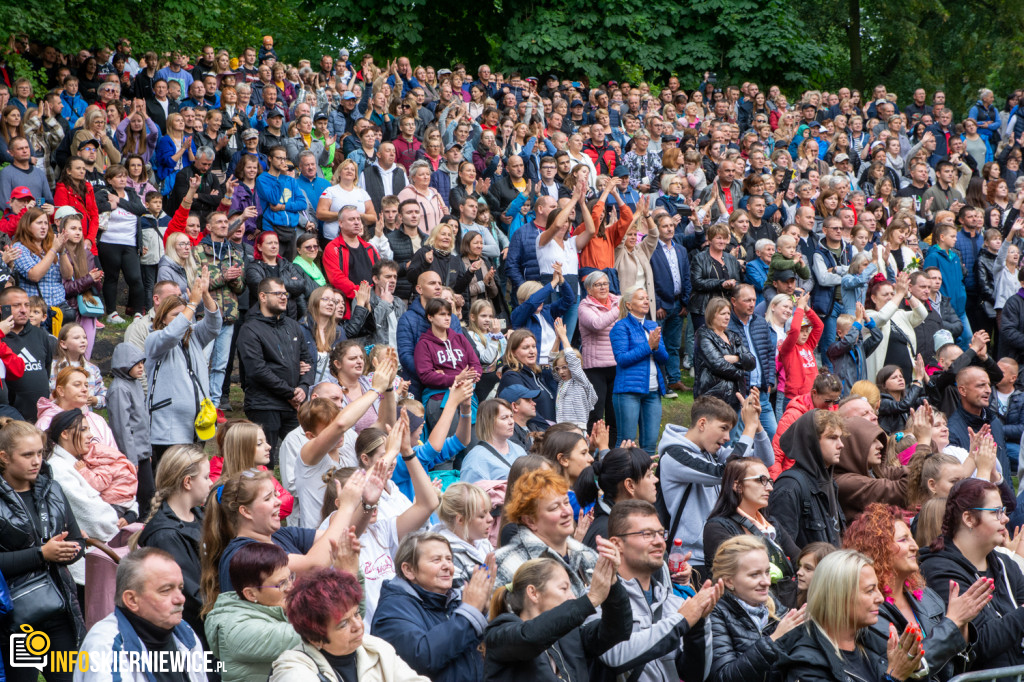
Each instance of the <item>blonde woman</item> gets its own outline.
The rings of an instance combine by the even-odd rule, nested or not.
[[[453,583],[457,586],[468,582],[476,568],[487,563],[487,555],[495,550],[488,537],[492,522],[490,497],[483,489],[471,483],[458,482],[452,484],[442,495],[437,513],[442,523],[434,525],[429,531],[443,536],[449,541],[454,567]]]
[[[178,284],[183,295],[187,296],[191,285],[194,281],[197,273],[195,261],[192,254],[192,242],[186,233],[176,232],[168,235],[164,255],[159,262],[158,269],[157,281],[169,280]]]
[[[95,164],[95,169],[102,172],[110,165],[121,162],[121,153],[106,132],[107,122],[106,113],[102,110],[90,107],[87,111],[84,118],[84,125],[74,135],[71,142],[71,152],[77,154],[80,145],[89,140],[96,140],[98,144]]]
[[[227,478],[237,474],[255,469],[266,471],[270,461],[271,447],[261,426],[247,420],[238,420],[227,423],[220,428],[225,430],[221,455],[212,457],[210,461],[210,478],[215,482],[222,477]],[[271,473],[277,495],[281,504],[280,517],[283,519],[290,515],[294,504],[294,498]]]

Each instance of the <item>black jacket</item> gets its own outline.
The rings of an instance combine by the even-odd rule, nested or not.
[[[928,313],[923,322],[914,328],[917,351],[929,366],[937,364],[935,358],[934,334],[943,328],[949,330],[955,340],[962,331],[962,323],[945,296],[937,308],[931,300],[923,301]],[[910,310],[909,306],[904,303],[901,307],[905,310]]]
[[[172,191],[166,196],[164,211],[171,216],[179,207],[189,189],[190,179],[194,177],[200,177],[201,181],[192,204],[191,210],[199,214],[201,225],[205,227],[207,215],[219,207],[225,194],[225,185],[211,172],[200,175],[194,166],[190,165],[178,172],[175,177],[175,181]]]
[[[924,587],[919,600],[908,593],[908,599],[919,623],[923,623],[924,639],[922,643],[930,673],[926,679],[936,681],[948,680],[957,674],[964,673],[969,659],[968,643],[953,622],[945,617],[947,604],[932,588]],[[896,627],[897,632],[902,633],[908,624],[907,620],[894,604],[884,602],[879,606],[878,621],[867,629],[864,643],[877,657],[886,658],[890,623]]]
[[[996,316],[994,304],[995,300],[994,280],[996,268],[995,255],[984,248],[979,251],[975,265],[975,280],[980,290],[980,301],[987,317],[994,320]]]
[[[1024,602],[1024,576],[1013,560],[993,551],[987,555],[988,577],[993,579],[995,589],[993,598],[971,623],[971,629],[976,635],[973,652],[978,662],[976,668],[996,668],[1024,664],[1024,648],[1021,643],[1024,636],[1024,609],[1017,605]],[[978,578],[980,573],[951,541],[946,540],[941,551],[922,549],[919,554],[920,569],[928,583],[944,603],[948,603],[950,580],[956,581],[962,595]]]
[[[258,310],[259,304],[258,288],[261,281],[269,277],[277,277],[282,280],[289,295],[287,313],[288,317],[297,320],[302,319],[306,315],[307,301],[309,296],[316,286],[297,265],[279,257],[275,266],[271,266],[264,261],[252,260],[247,262],[244,273],[244,279],[249,291],[250,310]]]
[[[704,555],[708,565],[712,565],[714,556],[720,544],[733,537],[748,534],[748,532],[740,522],[742,518],[737,514],[730,516],[716,516],[709,518],[705,524],[703,534]],[[785,578],[795,577],[793,562],[800,552],[800,547],[796,545],[789,533],[775,518],[763,513],[765,517],[776,529],[776,537],[774,541],[770,541],[762,535],[769,547],[769,554],[773,564],[779,564]]]
[[[203,625],[199,615],[203,603],[200,588],[200,549],[203,512],[201,506],[191,509],[196,519],[191,523],[187,523],[178,518],[165,501],[146,524],[138,538],[138,547],[156,547],[170,553],[182,571],[185,600],[183,617],[197,633],[203,633]]]
[[[95,197],[99,214],[109,212],[116,208],[120,208],[134,215],[138,218],[147,215],[148,211],[143,201],[132,188],[125,188],[126,197],[122,199],[115,194],[112,189],[103,189],[96,192]],[[142,221],[136,220],[136,247],[141,254],[142,242]]]
[[[755,368],[755,358],[746,346],[742,337],[734,331],[727,329],[728,344],[708,326],[704,325],[696,332],[694,360],[695,380],[693,390],[695,398],[704,395],[710,395],[720,398],[737,410],[740,405],[735,393],[745,394],[748,389],[748,372]],[[735,364],[725,361],[724,355],[738,355],[739,363]]]
[[[812,409],[795,421],[781,436],[780,445],[783,451],[796,462],[792,468],[783,472],[776,481],[769,502],[770,513],[789,534],[797,545],[803,547],[812,542],[821,541],[830,543],[838,547],[846,523],[838,499],[838,489],[833,477],[832,467],[824,465],[814,422],[816,410]]]
[[[1006,300],[1000,318],[998,344],[998,357],[1009,357],[1020,363],[1024,363],[1024,288]]]
[[[177,113],[179,108],[178,104],[169,98],[167,99],[168,109],[167,115],[165,114],[162,105],[154,98],[146,98],[146,112],[148,116],[159,128],[162,134],[166,134],[166,116],[172,113]]]
[[[960,398],[956,386],[956,375],[963,369],[969,366],[978,366],[985,370],[993,387],[1000,382],[1003,375],[995,360],[989,354],[984,361],[979,359],[973,349],[968,348],[945,370],[937,372],[931,376],[927,389],[929,401],[933,407],[938,407],[947,417],[951,417],[960,404]]]
[[[878,425],[887,435],[903,430],[910,415],[910,410],[919,406],[925,398],[924,390],[920,384],[908,384],[905,389],[902,400],[896,400],[890,393],[883,391],[880,396],[880,402],[878,410]]]
[[[738,600],[731,592],[726,591],[710,616],[712,655],[708,682],[743,682],[774,679],[773,670],[775,663],[786,648],[787,643],[796,639],[795,632],[788,633],[777,642],[772,640],[770,636],[776,629],[778,621],[770,618],[764,629],[760,631]],[[776,615],[779,619],[786,613],[787,609],[776,601]]]
[[[454,251],[445,256],[432,247],[424,245],[414,256],[406,272],[407,281],[414,286],[420,274],[429,271],[433,271],[439,274],[442,286],[450,286],[455,293],[464,295],[468,298],[468,288],[474,276],[472,271],[467,270],[460,255]],[[425,257],[427,252],[433,250],[433,261],[428,263]]]
[[[68,532],[67,541],[76,541],[84,548],[84,540],[68,501],[61,487],[52,477],[50,466],[44,461],[31,491],[37,514],[31,514],[19,494],[12,489],[5,479],[0,478],[0,571],[6,580],[12,594],[18,591],[19,587],[43,569],[48,571],[53,582],[63,594],[68,619],[77,630],[79,642],[85,634],[84,621],[77,601],[76,586],[65,564],[44,561],[40,549],[50,538],[64,531]],[[9,623],[6,631],[14,633],[19,631]],[[84,560],[81,550],[72,560]],[[45,623],[31,623],[36,627]]]
[[[393,254],[393,259],[398,265],[398,279],[395,287],[394,296],[408,302],[412,295],[415,286],[408,278],[407,264],[411,264],[415,252],[411,238],[399,227],[398,229],[386,231],[386,235]]]
[[[858,641],[867,657],[875,675],[866,679],[849,671],[846,662],[836,654],[832,644],[815,624],[808,622],[787,635],[788,646],[776,664],[776,671],[780,680],[787,682],[883,682],[887,663],[886,657],[880,658],[863,645],[867,630],[861,630],[858,634]],[[789,638],[796,632],[796,637]]]
[[[712,259],[708,251],[704,250],[697,253],[693,258],[691,266],[691,280],[692,290],[688,306],[689,311],[703,315],[708,301],[715,296],[728,297],[728,292],[720,286],[725,280],[734,279],[738,283],[742,283],[742,276],[739,261],[729,253],[723,253],[723,260],[726,271],[726,276],[720,279],[716,273],[712,263]]]
[[[380,170],[376,164],[368,163],[364,169],[365,188],[370,197],[375,210],[379,214],[381,210],[381,201],[386,194]],[[392,190],[391,195],[397,196],[400,191],[408,184],[404,168],[396,163],[392,176]]]
[[[298,322],[285,315],[274,318],[264,316],[258,306],[252,308],[248,317],[238,333],[237,347],[245,397],[244,410],[271,410],[294,411],[289,402],[295,388],[302,388],[308,397],[317,358],[311,356],[302,330]],[[299,361],[309,364],[311,369],[304,374],[299,373]]]
[[[487,197],[489,205],[498,213],[503,214],[512,202],[519,196],[520,192],[513,185],[507,173],[494,177]]]
[[[584,624],[585,619],[596,611],[586,595],[566,602],[528,621],[510,613],[501,614],[490,623],[484,637],[485,652],[484,679],[494,682],[505,680],[512,682],[556,682],[560,680],[589,681],[588,661],[595,659],[616,644],[629,639],[633,622],[628,593],[619,580],[615,582],[602,606],[601,618]],[[563,673],[563,677],[556,676],[552,669],[551,658]]]

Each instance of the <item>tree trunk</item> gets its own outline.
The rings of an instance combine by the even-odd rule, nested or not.
[[[850,77],[852,86],[863,91],[865,87],[862,59],[860,31],[861,27],[860,18],[860,0],[848,0],[849,21],[847,32],[850,61]]]

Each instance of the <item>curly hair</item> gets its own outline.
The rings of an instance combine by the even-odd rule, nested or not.
[[[896,549],[894,538],[896,522],[904,522],[902,513],[899,507],[872,502],[850,525],[843,535],[843,548],[859,551],[872,559],[881,590],[891,604],[896,576],[893,558]],[[925,585],[925,580],[919,571],[915,571],[906,581],[905,586],[912,591],[921,590]]]
[[[567,495],[569,488],[568,483],[562,475],[550,469],[537,469],[526,474],[517,481],[512,498],[506,501],[504,508],[508,519],[513,523],[522,523],[523,517],[532,516],[536,513],[537,505],[540,499],[554,495]]]

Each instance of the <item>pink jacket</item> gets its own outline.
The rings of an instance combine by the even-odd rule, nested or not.
[[[79,471],[89,484],[100,493],[100,497],[108,504],[122,506],[131,506],[136,496],[138,484],[136,467],[130,463],[123,453],[95,442],[82,459],[87,466]],[[148,510],[140,510],[140,516],[144,516]]]
[[[581,345],[582,365],[584,369],[603,367],[614,367],[616,363],[609,336],[611,328],[619,320],[619,296],[609,293],[609,307],[603,306],[590,296],[585,297],[580,303],[578,309],[578,319],[581,336]]]
[[[102,417],[87,407],[82,410],[84,412],[94,438],[94,441],[117,451],[117,443],[110,428]],[[37,418],[36,427],[45,432],[48,428],[53,418],[63,411],[51,398],[42,397],[37,400]]]

